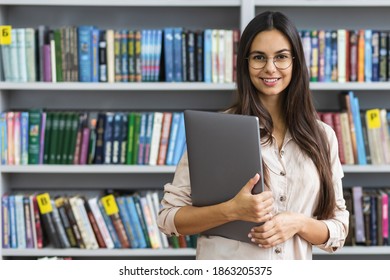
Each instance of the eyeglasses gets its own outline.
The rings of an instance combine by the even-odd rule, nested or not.
[[[280,70],[284,70],[288,68],[292,65],[292,62],[295,57],[294,57],[289,54],[279,54],[273,57],[266,57],[265,55],[258,53],[252,53],[246,58],[248,61],[250,67],[257,70],[263,69],[267,64],[268,60],[271,59],[275,67]]]

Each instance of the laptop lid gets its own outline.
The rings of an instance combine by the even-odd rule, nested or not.
[[[261,177],[253,192],[258,193],[264,190],[261,154],[259,122],[257,117],[232,114],[187,110],[184,112],[187,147],[191,185],[191,195],[194,206],[206,206],[224,202],[234,197],[255,173],[259,173]],[[203,232],[204,235],[216,235],[246,242],[251,242],[247,236],[251,228],[257,224],[243,221],[234,221]]]

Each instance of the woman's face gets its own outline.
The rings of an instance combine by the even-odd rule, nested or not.
[[[286,36],[276,29],[263,31],[256,35],[252,43],[248,60],[250,79],[263,98],[267,96],[277,96],[287,88],[291,80],[292,74],[292,66],[293,60],[291,46]],[[253,67],[259,68],[265,66],[260,69],[254,69]]]

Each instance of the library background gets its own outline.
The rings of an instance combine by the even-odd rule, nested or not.
[[[155,221],[164,184],[171,181],[178,161],[185,147],[182,111],[186,109],[217,111],[225,108],[232,102],[235,89],[235,54],[241,31],[256,14],[266,10],[277,10],[285,13],[295,22],[301,33],[311,77],[311,87],[320,118],[334,127],[339,140],[340,156],[345,174],[343,181],[345,198],[351,215],[351,228],[345,247],[333,255],[314,249],[314,259],[390,259],[388,205],[390,190],[390,114],[390,66],[390,24],[387,19],[390,11],[390,2],[383,0],[363,1],[277,0],[273,1],[251,0],[164,1],[86,0],[49,1],[45,0],[2,0],[0,4],[0,75],[0,150],[1,235],[2,243],[0,254],[2,259],[36,259],[48,257],[79,259],[195,259],[196,236],[167,238],[158,231]]]

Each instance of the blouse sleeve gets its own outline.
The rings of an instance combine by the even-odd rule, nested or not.
[[[174,235],[178,236],[179,234],[174,223],[174,218],[176,213],[181,207],[185,206],[192,205],[189,173],[188,164],[188,160],[187,153],[185,153],[177,166],[174,177],[172,183],[167,183],[164,187],[164,194],[163,198],[161,202],[162,208],[159,213],[157,221],[159,229],[163,232],[169,236]]]
[[[316,246],[319,248],[328,252],[334,252],[338,249],[343,247],[349,228],[349,213],[346,208],[345,201],[343,195],[342,179],[344,175],[342,167],[339,159],[338,152],[338,142],[334,131],[327,125],[325,129],[328,136],[330,147],[331,159],[331,163],[333,176],[333,180],[336,202],[336,208],[334,217],[332,219],[324,220],[322,221],[327,225],[329,232],[329,239],[323,244]]]

